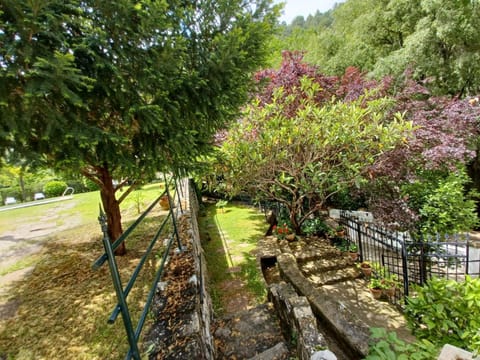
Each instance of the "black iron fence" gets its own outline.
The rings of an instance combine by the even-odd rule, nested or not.
[[[468,275],[477,278],[480,274],[480,247],[474,246],[468,234],[460,234],[440,236],[432,236],[421,239],[414,239],[406,232],[390,231],[373,223],[361,221],[348,211],[341,211],[340,216],[340,223],[346,228],[349,240],[357,245],[360,256],[360,261],[367,261],[376,265],[389,275],[393,275],[401,285],[397,288],[393,301],[398,304],[412,292],[412,285],[422,285],[432,277],[440,277],[461,281]]]
[[[168,181],[165,178],[165,190],[148,208],[115,242],[111,243],[107,231],[107,223],[105,215],[101,209],[99,219],[103,234],[103,244],[106,252],[96,260],[93,265],[93,269],[98,269],[106,262],[108,262],[111,274],[113,284],[117,297],[118,303],[114,308],[108,320],[111,324],[115,322],[119,314],[121,314],[130,348],[125,359],[131,359],[140,360],[141,358],[138,346],[140,335],[146,320],[149,309],[155,294],[156,287],[161,278],[170,250],[175,242],[180,252],[182,248],[176,225],[176,220],[179,211],[183,211],[181,205],[181,198],[184,197],[183,192],[183,187],[179,185],[175,178]],[[121,280],[114,253],[117,248],[125,241],[132,232],[145,218],[149,214],[166,194],[169,204],[169,212],[159,227],[133,272],[124,288]],[[166,226],[169,220],[173,226],[171,232],[167,234],[168,240],[165,245],[163,254],[158,254],[161,258],[142,312],[135,327],[127,303],[127,298],[135,283],[145,262],[150,255],[157,241],[161,235],[165,236]],[[172,197],[169,190],[171,186],[175,188],[175,197]]]

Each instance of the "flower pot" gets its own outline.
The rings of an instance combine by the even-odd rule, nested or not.
[[[395,292],[396,288],[394,287],[390,287],[392,288],[384,289],[383,292],[384,294],[389,297],[393,297],[395,294]]]
[[[169,199],[167,195],[164,195],[160,200],[159,204],[163,210],[169,210],[170,208],[170,206]]]
[[[371,292],[373,297],[375,298],[373,299],[379,299],[382,295],[382,289],[376,288],[370,288],[370,292]]]
[[[352,260],[355,261],[357,260],[359,256],[358,252],[349,252],[349,254]]]
[[[285,238],[286,240],[291,242],[296,240],[296,238],[295,234],[289,234],[285,236]]]
[[[372,268],[370,267],[360,267],[362,272],[365,277],[370,277],[372,273]]]

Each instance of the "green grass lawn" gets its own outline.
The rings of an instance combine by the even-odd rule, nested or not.
[[[43,240],[43,251],[20,261],[3,274],[35,264],[33,271],[11,289],[6,298],[1,300],[18,304],[16,317],[0,320],[0,358],[21,360],[26,359],[119,359],[124,357],[128,349],[128,345],[121,317],[112,325],[106,322],[116,303],[116,298],[107,264],[97,271],[92,270],[92,262],[103,253],[100,227],[97,220],[98,212],[99,192],[74,195],[73,199],[62,203],[71,202],[69,207],[59,207],[57,203],[0,212],[0,236],[7,231],[15,231],[16,227],[27,222],[41,222],[48,213],[52,216],[60,214],[63,219],[75,218],[79,222],[73,227]],[[127,255],[116,258],[124,285],[131,274],[163,218],[159,207],[127,239]],[[147,262],[127,301],[135,325],[137,321],[152,283],[157,257],[153,256]],[[132,193],[122,205],[122,215],[125,229],[138,215],[138,209],[144,210],[163,191],[157,183]],[[154,250],[159,253],[164,245],[160,242]]]
[[[19,250],[34,243],[57,240],[73,241],[79,233],[88,238],[97,237],[102,233],[98,220],[100,201],[100,195],[99,191],[85,193],[76,194],[70,199],[51,203],[37,204],[33,206],[18,208],[0,212],[0,237],[13,234],[14,238],[22,238],[26,235],[29,240],[19,242],[8,249]],[[125,227],[153,202],[163,191],[163,184],[154,183],[146,185],[132,192],[121,204],[122,221]],[[26,257],[14,264],[0,264],[0,276],[35,265],[38,261],[38,253]],[[35,230],[41,229],[47,226],[52,229],[52,234],[41,240],[30,237],[35,235]]]
[[[257,264],[255,253],[258,240],[262,238],[268,228],[264,215],[253,207],[235,203],[229,203],[222,209],[217,208],[214,204],[207,204],[200,218],[199,222],[203,246],[206,258],[210,282],[210,290],[216,312],[222,312],[224,301],[235,294],[231,294],[223,288],[223,283],[236,279],[240,279],[245,282],[247,289],[258,302],[264,302],[266,291],[260,270]]]
[[[100,228],[97,220],[99,197],[98,192],[74,195],[71,207],[61,207],[51,204],[13,210],[0,213],[0,232],[11,231],[28,219],[41,222],[44,216],[50,212],[60,212],[62,219],[78,219],[79,224],[42,241],[44,246],[43,251],[19,262],[10,271],[34,264],[35,269],[14,287],[6,300],[16,302],[18,306],[16,317],[0,320],[0,358],[21,360],[25,359],[123,359],[128,347],[121,317],[113,325],[107,324],[107,319],[116,303],[116,299],[108,268],[105,264],[99,271],[93,271],[91,265],[96,258],[103,253]],[[234,296],[227,291],[222,294],[218,287],[222,280],[234,280],[239,277],[256,300],[263,301],[265,297],[265,288],[256,264],[254,252],[258,239],[262,237],[267,228],[263,215],[250,207],[229,203],[223,210],[208,205],[201,218],[203,235],[209,232],[210,240],[204,243],[215,297],[218,305],[223,297]],[[153,214],[138,230],[133,232],[127,243],[128,255],[117,258],[123,282],[129,277],[161,220],[161,214]],[[138,216],[138,207],[145,209],[161,192],[159,184],[154,184],[130,195],[122,205],[122,212],[125,228]],[[145,270],[129,296],[128,303],[135,325],[151,285],[157,257],[147,261]],[[163,244],[158,244],[157,253],[161,250]],[[229,272],[236,267],[239,271]]]
[[[14,232],[18,227],[25,226],[32,223],[41,223],[49,213],[54,213],[58,219],[58,225],[62,225],[68,219],[75,219],[75,223],[80,225],[91,224],[98,224],[99,207],[101,202],[99,190],[93,192],[74,194],[72,199],[52,203],[48,203],[27,207],[13,209],[0,212],[0,236],[7,232]],[[159,196],[164,187],[160,184],[156,183],[143,186],[142,188],[134,191],[121,203],[122,216],[124,221],[136,216],[139,214],[139,209],[144,210],[155,198]]]

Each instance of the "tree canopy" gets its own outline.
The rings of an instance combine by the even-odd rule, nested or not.
[[[39,0],[31,2],[1,0],[0,6],[0,149],[13,149],[29,159],[38,158],[57,168],[77,169],[100,186],[103,204],[108,217],[110,235],[114,240],[121,232],[119,203],[124,197],[116,198],[112,179],[136,181],[151,178],[156,171],[183,171],[193,168],[198,157],[210,150],[214,133],[234,118],[238,108],[247,98],[251,83],[251,72],[259,68],[267,54],[265,44],[272,32],[278,11],[271,7],[271,0],[229,1],[161,1]]]
[[[228,189],[233,193],[240,190],[247,191],[258,199],[280,202],[288,209],[292,226],[297,233],[301,233],[301,225],[308,217],[324,208],[329,198],[346,187],[361,183],[366,171],[379,155],[398,144],[407,141],[408,133],[411,129],[411,124],[403,120],[401,115],[391,113],[393,103],[388,97],[384,97],[381,84],[365,81],[360,74],[352,69],[340,78],[325,77],[301,61],[301,57],[286,53],[282,67],[277,71],[270,71],[261,73],[272,81],[246,109],[241,120],[230,131],[221,148],[227,171],[225,175]]]
[[[448,212],[443,213],[443,218],[457,219],[455,226],[449,226],[451,230],[456,229],[466,230],[476,222],[475,207],[467,190],[472,187],[464,173],[467,166],[478,163],[478,145],[480,110],[478,99],[474,97],[462,99],[445,96],[432,96],[426,88],[410,80],[404,86],[396,95],[396,110],[401,112],[414,124],[414,131],[407,146],[395,148],[381,155],[370,169],[371,177],[367,191],[370,209],[375,212],[377,217],[387,223],[401,224],[401,227],[424,231],[430,230],[439,231],[439,226],[426,226],[433,223],[431,219],[434,208],[448,208]],[[443,203],[428,207],[430,214],[425,209],[434,194],[444,192],[452,186],[456,187],[456,196],[443,194]],[[435,216],[437,222],[441,221],[442,217]],[[479,177],[475,174],[474,179]]]
[[[287,49],[307,51],[306,60],[320,66],[325,73],[339,75],[349,66],[355,66],[379,79],[387,75],[402,79],[404,71],[410,66],[414,70],[414,79],[426,82],[435,94],[471,95],[479,92],[480,74],[478,66],[480,40],[477,35],[480,24],[480,7],[477,1],[455,0],[437,0],[433,1],[421,0],[348,0],[339,5],[328,15],[332,17],[332,22],[296,22],[285,32],[284,43]]]

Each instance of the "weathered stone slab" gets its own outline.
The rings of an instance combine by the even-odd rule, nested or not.
[[[259,240],[258,243],[257,257],[262,258],[272,258],[278,256],[281,252],[278,245],[278,241],[276,237],[272,236],[269,236]]]
[[[337,249],[332,246],[330,247],[326,247],[322,249],[318,248],[309,248],[307,247],[294,252],[295,257],[296,257],[298,262],[304,262],[311,261],[328,258],[333,259],[340,259],[342,256],[341,252]]]
[[[314,261],[310,261],[303,263],[299,263],[299,266],[304,273],[310,273],[314,272],[316,273],[333,270],[341,269],[350,267],[354,267],[354,264],[350,257],[351,256],[337,256],[339,257],[327,258],[322,258]]]
[[[329,296],[315,289],[308,298],[314,312],[319,316],[328,321],[334,330],[344,341],[350,345],[352,349],[364,357],[368,354],[368,346],[370,334],[369,327],[357,317],[345,306]]]
[[[447,345],[444,345],[440,354],[438,358],[438,360],[453,360],[451,359],[460,360],[472,360],[473,358],[471,353],[462,349],[449,344],[445,344]],[[478,357],[474,359],[476,360],[480,359]]]
[[[300,294],[306,296],[315,313],[330,324],[333,330],[350,345],[353,350],[363,356],[368,355],[369,328],[362,322],[344,306],[326,294],[313,287],[311,282],[304,277],[296,265],[295,258],[290,254],[283,254],[277,257],[280,271],[285,280],[292,284]]]
[[[273,347],[249,359],[250,360],[283,360],[288,359],[289,355],[289,351],[286,345],[282,342],[283,343],[279,343]]]
[[[335,354],[328,350],[323,350],[317,352],[312,356],[310,360],[337,360],[337,358]]]
[[[318,286],[327,285],[354,279],[360,277],[361,275],[357,269],[350,267],[336,270],[322,271],[314,271],[305,274],[308,279],[313,283]],[[304,268],[302,268],[302,272],[305,273]]]
[[[283,282],[274,284],[269,287],[269,298],[273,303],[281,321],[284,329],[288,329],[287,338],[295,336],[297,344],[297,356],[302,360],[309,360],[319,347],[325,348],[327,344],[322,334],[319,333],[316,324],[316,320],[309,303],[305,297],[297,295],[292,285]]]

